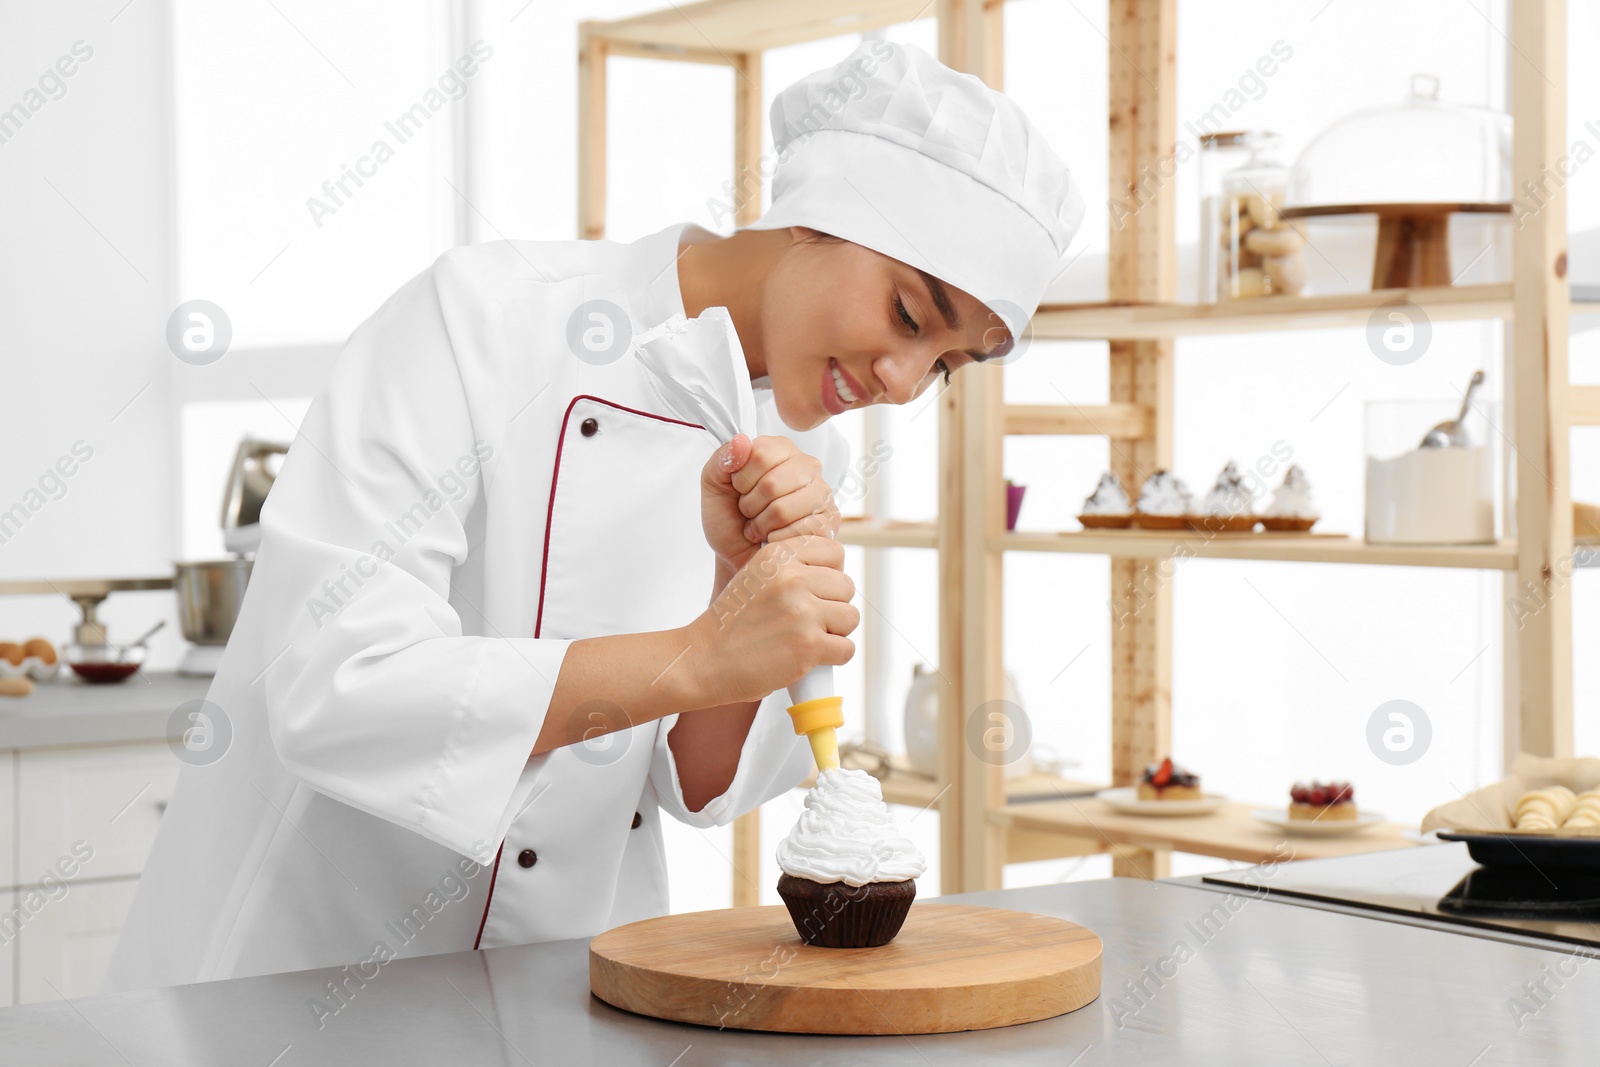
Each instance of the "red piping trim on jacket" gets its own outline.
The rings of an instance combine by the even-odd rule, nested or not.
[[[492,897],[493,889],[499,867],[504,845],[503,841],[497,851],[493,866],[485,907],[480,921],[480,925],[475,938],[473,949],[477,950],[481,944],[481,940],[489,911],[489,901]]]
[[[591,400],[597,403],[645,417],[697,429],[705,429],[704,426],[632,408],[586,394],[581,394],[572,398],[563,416],[553,468],[551,486],[547,505],[546,526],[542,550],[539,603],[537,610],[534,637],[538,638],[541,634],[554,504],[567,428],[573,408],[581,400]],[[497,851],[482,917],[473,948],[479,949],[490,909],[504,845],[504,840]]]

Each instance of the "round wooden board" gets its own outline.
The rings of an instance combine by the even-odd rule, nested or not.
[[[681,914],[640,921],[603,933],[590,943],[590,977],[592,994],[613,1006],[651,1017],[723,1028],[821,1034],[919,1034],[993,1028],[1054,1017],[1091,1003],[1100,993],[1102,942],[1093,932],[1063,919],[1003,909],[930,903],[914,905],[894,942],[873,949],[829,949],[802,943],[784,906],[772,906]]]

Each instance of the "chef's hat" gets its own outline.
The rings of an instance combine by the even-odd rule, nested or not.
[[[780,92],[771,107],[771,125],[777,156],[770,209],[750,228],[808,227],[857,243],[920,269],[973,295],[998,315],[1018,340],[1050,281],[1063,269],[1066,251],[1085,213],[1082,196],[1070,173],[1015,102],[970,74],[957,73],[914,45],[874,40],[864,42],[837,66],[811,74]]]

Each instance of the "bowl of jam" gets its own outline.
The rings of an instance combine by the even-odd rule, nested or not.
[[[72,644],[65,649],[62,657],[69,669],[87,684],[111,684],[124,681],[138,671],[146,655],[146,648],[141,645],[123,646],[111,644],[88,646]]]

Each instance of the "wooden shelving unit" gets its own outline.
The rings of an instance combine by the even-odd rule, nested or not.
[[[1023,801],[998,767],[982,762],[964,743],[967,712],[1003,695],[1002,565],[1010,552],[1066,552],[1107,556],[1114,590],[1144,587],[1137,610],[1112,631],[1112,784],[1125,786],[1169,749],[1171,729],[1172,590],[1150,573],[1173,557],[1500,570],[1508,597],[1535,589],[1546,608],[1505,633],[1504,751],[1570,756],[1573,742],[1570,584],[1559,576],[1573,554],[1568,429],[1600,423],[1600,387],[1568,385],[1565,193],[1558,187],[1514,235],[1511,284],[1414,289],[1189,305],[1176,302],[1175,185],[1168,182],[1110,237],[1107,302],[1040,307],[1032,323],[1035,338],[1109,341],[1110,400],[1095,406],[1005,404],[1003,367],[959,374],[939,396],[939,508],[933,522],[847,521],[840,540],[872,549],[931,548],[939,552],[941,714],[939,779],[917,778],[898,764],[885,781],[886,798],[940,812],[941,880],[945,892],[998,888],[1004,863],[1109,850],[1116,875],[1163,877],[1173,850],[1253,862],[1275,857],[1284,838],[1234,803],[1215,816],[1171,820],[1118,815],[1099,800],[1067,795],[1083,785],[1045,777],[1032,783],[1064,794],[1060,799]],[[1462,547],[1379,546],[1339,536],[1165,534],[1139,531],[1007,532],[1004,527],[1002,451],[1006,435],[1077,434],[1109,437],[1118,475],[1129,485],[1173,460],[1173,340],[1184,336],[1364,327],[1377,307],[1400,301],[1419,307],[1432,321],[1499,320],[1508,324],[1509,431],[1518,459],[1513,541]],[[617,22],[583,24],[580,45],[580,228],[586,238],[603,235],[605,57],[623,55],[728,65],[736,71],[734,183],[759,192],[761,51],[932,15],[938,19],[940,60],[1001,88],[1002,0],[707,0]],[[1109,169],[1112,190],[1136,188],[1176,141],[1176,0],[1109,0]],[[1513,188],[1521,188],[1564,152],[1565,0],[1520,0],[1509,7],[1508,77],[1514,122]],[[1412,845],[1403,828],[1387,825],[1348,838],[1291,838],[1297,859]],[[748,817],[735,830],[735,903],[754,903],[758,829]],[[738,222],[755,219],[760,195],[749,195]]]

